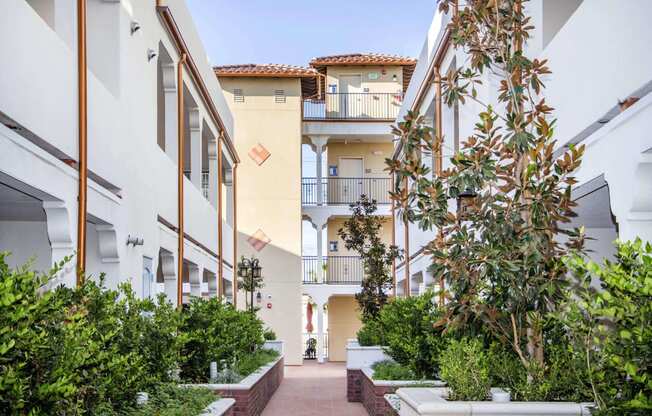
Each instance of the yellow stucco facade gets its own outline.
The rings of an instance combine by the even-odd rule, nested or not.
[[[302,289],[301,268],[301,196],[300,186],[301,170],[301,95],[299,79],[247,78],[221,78],[220,83],[235,119],[235,144],[242,161],[237,170],[237,207],[238,253],[247,256],[254,255],[259,258],[262,266],[265,286],[261,291],[260,316],[276,333],[278,338],[285,341],[285,361],[289,366],[302,364],[301,327],[301,294]],[[248,240],[261,231],[271,241],[258,252]],[[259,144],[269,153],[269,157],[260,164],[249,155],[250,151]],[[244,293],[239,292],[239,307],[244,307]]]
[[[328,242],[337,241],[337,251],[331,251],[330,246],[328,249],[328,256],[358,256],[357,252],[348,250],[345,248],[343,240],[338,235],[338,230],[342,228],[347,218],[341,217],[331,217],[327,223],[327,234]],[[391,233],[392,229],[391,222],[391,217],[383,217],[384,222],[380,232],[382,241],[389,245],[391,242]]]
[[[400,66],[356,66],[350,65],[348,66],[331,66],[327,67],[326,82],[326,92],[332,92],[329,86],[336,85],[336,92],[345,92],[341,90],[340,81],[343,77],[359,76],[360,80],[360,92],[381,93],[398,93],[402,91],[403,73],[403,68]]]
[[[347,339],[355,338],[357,333],[361,326],[358,306],[357,302],[353,296],[334,296],[329,299],[328,308],[329,361],[346,361],[346,345]]]

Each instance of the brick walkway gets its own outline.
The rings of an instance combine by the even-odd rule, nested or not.
[[[368,416],[361,403],[348,403],[346,396],[346,369],[344,363],[327,363],[319,365],[314,361],[305,360],[303,366],[285,366],[285,378],[263,412],[261,416]]]

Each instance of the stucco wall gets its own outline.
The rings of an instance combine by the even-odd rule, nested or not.
[[[239,236],[238,247],[239,254],[247,256],[254,255],[261,260],[265,285],[261,291],[262,301],[260,315],[267,325],[273,328],[279,338],[286,342],[286,363],[290,365],[301,365],[301,212],[300,189],[301,167],[301,134],[300,85],[297,79],[261,79],[227,78],[220,80],[226,97],[234,116],[236,136],[236,146],[242,160],[237,172],[238,198],[237,224]],[[272,241],[258,253],[246,240],[258,230],[262,230]],[[246,154],[258,144],[263,145],[272,155],[260,166]],[[274,90],[283,89],[286,95],[286,103],[277,103],[274,96]],[[242,89],[244,102],[234,102],[233,89]],[[240,305],[244,300],[241,292]],[[273,306],[267,309],[268,302]]]
[[[30,260],[34,269],[41,272],[45,272],[49,270],[51,265],[51,255],[45,222],[37,221],[0,221],[0,252],[9,251],[11,254],[6,260],[10,267],[20,267]]]
[[[398,66],[388,66],[384,67],[378,66],[335,66],[327,68],[326,87],[326,92],[332,92],[328,85],[337,85],[336,92],[342,92],[339,85],[339,78],[343,75],[361,75],[361,92],[368,88],[368,92],[385,93],[393,93],[402,91],[402,67]],[[372,73],[378,74],[378,79],[370,79],[368,75]],[[392,80],[394,75],[396,76],[396,81]]]
[[[89,180],[88,209],[89,221],[112,226],[112,239],[103,247],[110,252],[103,260],[99,254],[97,232],[89,228],[87,246],[87,270],[95,275],[102,271],[107,272],[107,282],[110,286],[129,279],[137,290],[142,287],[143,256],[151,257],[156,270],[160,246],[165,246],[171,252],[176,253],[176,240],[161,236],[158,215],[177,225],[176,158],[162,151],[156,141],[160,123],[157,119],[157,59],[147,60],[148,48],[159,52],[159,43],[170,53],[173,64],[178,58],[175,48],[157,13],[154,2],[140,1],[104,2],[97,0],[89,3],[88,38],[89,69],[88,78],[88,166],[92,176]],[[59,159],[77,159],[76,19],[74,2],[54,1],[54,23],[50,13],[44,19],[24,0],[6,3],[0,18],[0,50],[4,56],[16,57],[4,68],[0,83],[0,111],[24,128],[15,132],[0,125],[0,173],[12,178],[25,187],[20,189],[44,201],[61,201],[59,228],[71,240],[53,250],[58,256],[71,255],[76,244],[76,222],[77,190],[76,171]],[[231,118],[189,13],[183,0],[165,1],[173,10],[174,16],[227,130],[231,133]],[[195,185],[185,180],[186,233],[210,250],[217,251],[217,213]],[[186,239],[185,258],[215,273],[217,263],[215,257]],[[203,123],[215,138],[218,132],[186,70],[184,80],[188,93],[197,102]],[[23,259],[41,250],[35,235],[31,246],[22,246],[12,237],[13,249],[20,249]],[[224,233],[225,259],[230,262],[231,235]],[[142,246],[126,246],[127,235],[145,240]],[[168,132],[176,136],[176,121],[169,117]],[[131,34],[131,21],[138,21],[143,29]],[[74,273],[68,272],[66,283],[74,282]],[[111,66],[101,66],[107,56],[111,57]],[[109,27],[111,35],[101,36],[103,28]],[[167,115],[176,114],[176,106],[170,106]],[[106,261],[119,259],[118,263]]]
[[[327,147],[328,163],[329,166],[338,166],[340,158],[345,157],[359,157],[363,159],[364,177],[389,177],[388,173],[384,171],[385,167],[385,159],[391,157],[393,150],[393,145],[391,142],[381,143],[359,143],[329,142]]]
[[[358,256],[358,253],[345,249],[344,242],[338,235],[338,229],[343,228],[346,218],[336,217],[329,218],[327,225],[327,234],[328,242],[333,241],[337,241],[338,243],[337,252],[331,252],[329,247],[327,252],[329,256]],[[391,217],[384,217],[385,224],[380,231],[382,241],[387,244],[391,244]]]
[[[357,302],[353,296],[334,296],[329,299],[328,306],[328,311],[329,321],[328,325],[329,341],[329,361],[335,361],[339,362],[346,361],[346,345],[347,339],[355,338],[357,332],[360,328],[362,324],[359,318],[359,312]]]

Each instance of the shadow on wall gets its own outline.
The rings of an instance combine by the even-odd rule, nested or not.
[[[260,260],[264,286],[260,291],[260,299],[255,293],[254,304],[260,308],[259,317],[271,328],[275,331],[278,339],[285,341],[286,365],[300,365],[303,351],[301,340],[302,332],[302,281],[301,258],[300,253],[292,253],[275,245],[263,232],[257,232],[251,235],[238,232],[238,259],[242,256],[249,257],[254,256]],[[245,308],[245,292],[238,291],[238,307]]]

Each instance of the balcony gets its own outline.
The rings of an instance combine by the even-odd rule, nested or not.
[[[350,178],[331,177],[322,179],[314,178],[302,178],[302,205],[348,205],[354,203],[363,195],[376,200],[378,204],[389,204],[390,178]]]
[[[325,120],[380,120],[395,121],[403,101],[403,92],[397,93],[326,93],[323,98],[307,98],[303,99],[303,119],[316,121]]]
[[[364,275],[363,265],[360,257],[356,256],[302,256],[302,271],[304,284],[324,284],[357,285],[361,283]]]

